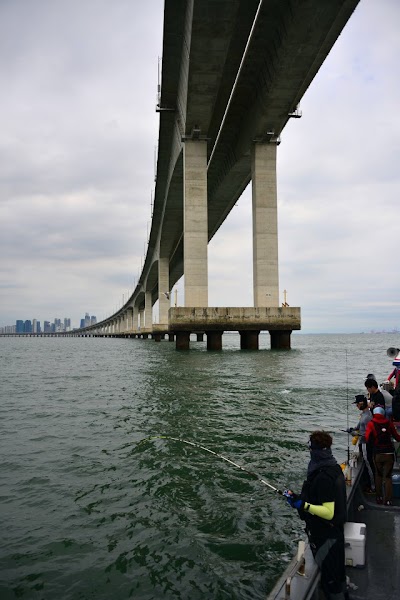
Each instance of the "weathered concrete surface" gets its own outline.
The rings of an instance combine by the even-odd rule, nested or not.
[[[169,325],[167,324],[153,324],[151,330],[149,330],[150,333],[150,331],[154,334],[160,334],[164,335],[169,333],[170,331]]]
[[[240,335],[240,348],[243,350],[259,350],[259,331],[249,330],[244,331],[239,331]],[[290,331],[289,334],[290,336]]]
[[[191,332],[204,331],[265,331],[301,330],[301,316],[299,307],[214,307],[203,308],[199,307],[172,307],[169,311],[169,327],[172,332],[187,331]]]
[[[185,142],[184,153],[184,266],[185,278],[184,282],[185,296],[185,306],[208,306],[208,262],[207,258],[208,248],[207,201],[207,142],[202,140],[189,140]]]
[[[268,143],[257,143],[252,146],[252,204],[253,226],[253,295],[255,307],[279,307],[278,242],[277,203],[276,158],[276,144]]]

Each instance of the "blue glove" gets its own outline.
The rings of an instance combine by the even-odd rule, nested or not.
[[[285,497],[290,507],[300,510],[304,508],[305,501],[303,500],[296,494],[290,490],[284,490],[283,494]]]

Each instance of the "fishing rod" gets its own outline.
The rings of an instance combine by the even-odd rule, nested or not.
[[[147,438],[141,440],[136,444],[138,445],[151,440],[158,439],[170,440],[189,445],[202,450],[211,454],[223,460],[237,468],[245,472],[250,475],[256,479],[261,483],[269,488],[279,495],[283,495],[282,491],[271,484],[257,474],[236,463],[228,458],[200,444],[190,441],[183,439],[170,436],[160,435],[156,436],[151,436]]]

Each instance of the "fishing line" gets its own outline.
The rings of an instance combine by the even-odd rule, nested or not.
[[[348,357],[347,348],[345,351],[346,374],[346,390],[347,412],[347,435],[348,433],[347,440],[347,458],[349,464],[350,458],[350,443],[349,422],[349,406],[348,385]]]
[[[211,454],[221,459],[252,476],[264,485],[268,487],[279,495],[283,495],[283,492],[279,489],[275,487],[257,474],[247,469],[224,456],[200,444],[190,441],[183,439],[177,438],[170,436],[158,435],[160,436],[151,436],[147,438],[141,440],[136,444],[141,444],[148,441],[156,439],[161,439],[170,440],[178,442],[189,445],[202,450]]]

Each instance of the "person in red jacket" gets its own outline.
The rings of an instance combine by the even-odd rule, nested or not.
[[[389,383],[394,376],[395,380],[394,386],[396,389],[399,384],[400,380],[400,368],[397,366],[395,366],[394,370],[388,375],[387,380]]]
[[[367,442],[373,446],[373,453],[375,469],[375,476],[376,498],[378,504],[392,505],[392,499],[393,493],[391,476],[394,464],[394,447],[392,439],[393,438],[400,442],[400,436],[392,422],[386,418],[384,408],[378,406],[373,409],[373,418],[367,425],[365,436]]]

